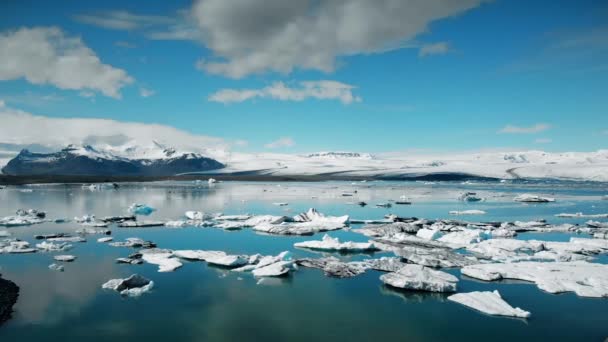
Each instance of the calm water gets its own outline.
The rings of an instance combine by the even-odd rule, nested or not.
[[[487,283],[461,278],[458,291],[498,290],[509,303],[532,312],[532,318],[525,320],[491,317],[448,301],[446,295],[398,291],[383,286],[375,270],[351,279],[326,278],[319,270],[302,268],[287,278],[266,280],[260,283],[249,274],[234,273],[199,262],[185,262],[182,268],[170,273],[158,273],[155,265],[117,265],[114,258],[128,255],[132,250],[96,243],[97,236],[90,236],[87,243],[76,243],[70,253],[79,257],[75,262],[66,264],[63,273],[48,270],[53,254],[0,255],[0,273],[20,286],[21,292],[13,319],[0,328],[0,341],[83,340],[121,340],[141,338],[178,341],[311,340],[358,341],[381,340],[466,340],[488,338],[495,340],[534,339],[603,341],[608,335],[608,299],[581,298],[571,293],[554,295],[540,291],[535,285],[522,282]],[[348,215],[356,219],[380,219],[386,214],[432,218],[448,218],[450,210],[479,209],[487,211],[487,215],[456,217],[469,220],[528,220],[544,218],[553,223],[582,223],[588,219],[561,219],[553,216],[561,212],[607,213],[608,202],[600,197],[608,193],[608,185],[564,183],[473,184],[447,183],[438,184],[377,182],[355,184],[340,182],[312,183],[223,183],[212,186],[174,183],[128,184],[117,190],[89,191],[76,186],[54,185],[8,188],[0,191],[0,216],[12,215],[17,208],[33,208],[47,211],[49,218],[81,216],[94,213],[97,217],[126,214],[126,209],[132,202],[145,203],[158,209],[149,219],[178,219],[187,209],[209,212],[292,215],[313,207],[329,215]],[[276,254],[289,249],[295,257],[319,257],[325,254],[293,249],[294,242],[321,238],[322,234],[311,237],[288,237],[259,235],[247,230],[229,232],[211,228],[162,228],[124,229],[112,227],[115,241],[136,237],[152,240],[162,249],[211,249],[244,254]],[[109,279],[127,276],[137,272],[155,282],[155,290],[139,298],[124,298],[113,292],[103,291],[99,286]],[[34,234],[77,230],[80,226],[74,223],[48,224],[8,229],[14,236],[35,243]],[[529,205],[512,202],[513,195],[524,192],[550,195],[557,198],[556,203]],[[567,241],[572,234],[548,233],[526,233],[518,238]],[[472,204],[459,202],[456,197],[464,191],[474,191],[489,199],[485,202]],[[415,204],[386,209],[374,208],[372,204],[399,199],[404,194]],[[366,241],[364,236],[348,231],[337,231],[329,234],[345,240]],[[346,202],[361,200],[371,204],[363,208]],[[356,197],[342,197],[341,192],[357,190]],[[335,255],[344,259],[359,259],[361,255]],[[272,202],[289,202],[287,207],[274,206]],[[606,255],[596,261],[607,263]],[[448,271],[460,277],[459,270]],[[377,252],[374,257],[389,255]]]

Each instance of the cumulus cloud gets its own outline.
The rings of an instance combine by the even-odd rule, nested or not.
[[[152,96],[157,93],[153,90],[141,87],[140,86],[139,92],[141,97],[147,98],[148,97]]]
[[[241,78],[251,74],[270,71],[288,73],[297,68],[330,72],[335,69],[337,57],[359,54],[379,53],[413,44],[415,37],[427,31],[432,22],[455,16],[477,7],[486,0],[323,0],[319,1],[307,0],[265,0],[262,5],[256,0],[227,1],[223,0],[195,0],[191,8],[182,10],[172,17],[140,15],[124,11],[103,12],[76,16],[75,19],[81,22],[110,29],[125,30],[138,30],[150,39],[175,40],[190,40],[200,42],[213,53],[215,58],[199,62],[200,69],[212,74],[217,74],[233,78]],[[444,42],[422,47],[421,56],[447,52],[449,47]]]
[[[282,137],[277,140],[264,145],[264,147],[271,149],[280,148],[291,147],[295,145],[295,141],[292,138],[288,137]]]
[[[14,31],[8,31],[0,33],[0,80],[12,80],[24,78],[29,82],[35,84],[51,84],[61,89],[96,91],[110,97],[121,98],[120,89],[133,82],[133,78],[128,75],[126,71],[109,65],[103,64],[95,52],[86,46],[79,37],[69,37],[58,27],[37,27],[35,28],[24,28]]]
[[[345,104],[349,104],[362,101],[360,97],[353,95],[352,90],[356,87],[336,81],[326,80],[320,81],[304,81],[298,83],[299,87],[291,87],[282,82],[276,82],[266,87],[259,89],[222,89],[210,95],[207,100],[214,102],[226,103],[241,102],[257,98],[267,98],[285,101],[301,101],[311,98],[321,100],[338,100]]]
[[[147,146],[154,140],[182,150],[220,156],[230,148],[235,143],[220,138],[194,134],[170,126],[148,123],[123,122],[105,119],[81,118],[55,118],[35,115],[7,106],[0,100],[0,146],[14,146],[12,152],[16,154],[19,146],[38,146],[43,147],[47,150],[58,150],[70,144],[84,144],[118,146],[129,144]]]
[[[296,0],[292,1],[276,0],[265,1],[263,6],[253,0],[230,2],[222,0],[197,0],[193,6],[191,14],[202,33],[203,43],[212,50],[218,59],[214,61],[206,61],[200,66],[210,74],[219,74],[234,78],[240,78],[253,73],[268,71],[288,73],[297,68],[318,70],[327,72],[334,71],[337,57],[347,55],[377,53],[401,47],[429,29],[429,24],[437,20],[457,15],[480,5],[483,0],[379,0],[375,1],[361,0],[322,1]]]
[[[542,132],[548,130],[551,126],[548,124],[542,123],[538,123],[531,126],[522,126],[508,125],[501,129],[498,133],[517,134],[530,134]]]
[[[448,43],[446,42],[437,42],[439,43],[426,44],[422,45],[419,50],[419,57],[424,57],[432,55],[439,55],[448,53],[450,48]]]

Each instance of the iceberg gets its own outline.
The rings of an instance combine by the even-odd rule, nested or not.
[[[31,248],[29,247],[29,243],[26,241],[14,240],[8,239],[0,241],[0,253],[11,253],[15,254],[20,253],[33,253],[37,251],[37,249]]]
[[[463,267],[461,271],[463,275],[473,278],[488,281],[507,279],[517,279],[535,283],[540,289],[550,293],[575,292],[578,296],[599,298],[608,297],[608,265],[579,261],[574,262],[524,262],[501,264],[482,264]]]
[[[358,242],[340,242],[338,238],[333,238],[329,235],[325,234],[321,240],[299,242],[294,244],[295,247],[306,248],[317,250],[328,251],[354,252],[358,252],[373,251],[377,249],[372,242],[356,243]]]
[[[555,200],[554,198],[538,196],[539,195],[527,194],[522,194],[517,196],[512,200],[519,202],[535,203],[539,203],[554,202]]]
[[[68,250],[72,248],[72,245],[69,244],[65,242],[63,243],[52,243],[54,242],[43,241],[43,242],[36,244],[36,247],[41,250],[47,252],[64,251]]]
[[[459,200],[467,202],[477,202],[484,201],[484,198],[477,196],[478,195],[474,192],[466,192],[459,197]]]
[[[199,211],[186,211],[184,215],[189,219],[192,220],[200,221],[212,219],[212,216]]]
[[[248,258],[240,255],[228,255],[224,253],[223,255],[221,254],[207,256],[205,260],[208,264],[216,265],[226,267],[237,267],[242,266],[248,263]]]
[[[140,228],[155,227],[164,226],[166,222],[160,221],[153,221],[147,220],[145,221],[126,221],[118,224],[119,227],[124,228]]]
[[[453,247],[457,248],[466,246],[471,244],[480,242],[487,239],[491,237],[490,233],[479,229],[465,229],[464,230],[451,232],[437,239],[439,241],[448,244]]]
[[[326,276],[340,278],[347,278],[359,275],[365,272],[369,268],[369,264],[362,262],[343,262],[334,257],[329,257],[325,258],[316,259],[306,258],[296,260],[296,264],[304,267],[322,269]]]
[[[147,216],[151,214],[152,214],[152,212],[156,211],[156,209],[144,204],[134,203],[128,208],[129,212],[135,215],[140,215]]]
[[[145,293],[150,291],[154,286],[154,282],[137,274],[134,274],[129,277],[122,279],[112,279],[102,285],[102,289],[108,289],[113,290],[119,292],[122,296],[137,297]]]
[[[436,229],[433,229],[423,228],[419,230],[418,230],[416,234],[417,237],[428,240],[436,240],[443,236],[442,232]]]
[[[64,271],[64,267],[65,266],[54,263],[48,266],[49,269],[55,271],[62,272]]]
[[[103,237],[98,239],[97,238],[97,242],[102,243],[111,242],[113,239],[113,237]]]
[[[252,270],[252,274],[256,277],[277,277],[286,275],[290,271],[294,261],[278,261],[262,267],[258,267]]]
[[[455,292],[457,286],[458,278],[448,273],[436,270],[420,265],[409,264],[395,272],[388,273],[380,276],[380,280],[384,283],[393,287],[411,290],[437,292]]]
[[[257,225],[253,227],[253,230],[264,233],[282,235],[311,235],[315,233],[341,229],[346,226],[342,223],[333,222],[329,221],[321,222],[312,221],[310,222],[283,222],[279,224],[263,223]]]
[[[158,272],[172,272],[184,265],[178,259],[173,257],[173,253],[168,250],[156,249],[147,249],[140,251],[141,255],[142,255],[141,259],[148,263],[158,265],[159,267]]]
[[[54,260],[62,262],[71,262],[75,260],[76,258],[76,256],[72,255],[57,255],[53,257]]]
[[[293,217],[293,221],[298,222],[305,222],[328,223],[332,223],[345,225],[349,223],[349,216],[347,215],[336,217],[331,216],[327,216],[319,212],[314,208],[310,208],[307,212],[297,215]]]
[[[462,211],[449,211],[449,214],[452,215],[481,215],[486,214],[486,212],[482,210],[466,210]]]
[[[521,318],[526,318],[530,317],[530,312],[518,308],[514,308],[502,299],[499,292],[496,290],[492,292],[488,291],[476,291],[468,293],[459,293],[449,296],[447,299],[474,309],[487,314],[492,315],[505,316]]]

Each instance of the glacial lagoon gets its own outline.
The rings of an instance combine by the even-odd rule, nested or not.
[[[281,278],[262,278],[197,261],[181,260],[184,266],[172,272],[158,272],[158,266],[144,262],[140,265],[116,264],[115,259],[131,254],[135,250],[96,242],[103,235],[86,235],[87,242],[74,242],[67,253],[78,257],[74,262],[62,263],[64,272],[49,270],[54,255],[66,253],[0,254],[0,274],[20,286],[20,294],[12,318],[0,327],[0,340],[36,341],[46,339],[107,341],[118,338],[184,341],[238,341],[251,340],[280,341],[461,340],[486,339],[511,341],[519,338],[548,340],[603,341],[608,335],[608,298],[584,298],[572,292],[553,294],[540,290],[536,284],[517,280],[486,282],[462,276],[458,268],[442,269],[459,278],[457,293],[498,290],[508,304],[531,312],[531,318],[523,319],[490,316],[446,299],[451,294],[401,290],[383,284],[379,279],[383,272],[372,270],[351,278],[328,278],[321,270],[301,267]],[[586,217],[555,217],[561,213],[608,214],[608,184],[563,182],[348,182],[282,183],[230,182],[210,184],[205,183],[181,182],[127,183],[116,189],[95,189],[72,184],[10,186],[0,190],[0,217],[14,215],[16,210],[31,208],[47,212],[47,219],[66,218],[66,223],[46,222],[34,225],[4,228],[13,237],[36,245],[35,234],[73,233],[82,227],[73,218],[93,214],[97,217],[124,215],[133,203],[145,204],[157,210],[140,219],[165,221],[183,219],[185,211],[194,210],[209,213],[294,216],[311,208],[330,216],[349,215],[351,220],[380,220],[389,214],[406,217],[476,221],[532,221],[544,219],[551,224],[572,223],[585,227]],[[159,248],[177,250],[215,250],[235,254],[275,255],[287,250],[294,259],[333,256],[345,262],[394,255],[384,251],[361,253],[331,253],[293,247],[294,243],[321,239],[325,233],[317,233],[311,236],[281,236],[256,233],[253,229],[227,230],[210,227],[180,227],[120,228],[113,224],[108,227],[115,242],[135,237],[155,242]],[[137,298],[126,297],[100,287],[109,279],[124,278],[136,273],[154,281],[154,289]],[[573,232],[519,232],[515,240],[569,241],[571,237],[592,238],[590,234]],[[366,242],[371,238],[354,232],[364,224],[352,223],[348,228],[326,233],[343,241]],[[523,192],[556,198],[550,203],[520,203],[512,200]],[[467,202],[457,199],[465,192],[473,192],[486,200],[479,202]],[[483,215],[449,215],[454,211],[483,210]],[[592,262],[608,264],[607,254],[593,255]],[[398,205],[394,201],[410,201],[412,205]],[[381,203],[391,203],[391,207],[376,207]],[[608,218],[592,219],[605,222]],[[357,205],[362,200],[367,206]]]

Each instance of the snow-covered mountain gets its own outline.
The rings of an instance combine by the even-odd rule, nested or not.
[[[409,179],[421,177],[433,177],[447,179],[470,176],[503,179],[521,178],[608,181],[608,151],[553,153],[539,151],[444,154],[382,153],[372,155],[358,152],[318,152],[299,155],[271,153],[228,153],[211,157],[194,152],[181,151],[154,141],[146,145],[131,143],[118,146],[102,145],[70,146],[56,153],[33,153],[25,149],[2,169],[3,173],[11,175],[105,175],[109,176],[134,175],[165,176],[186,173],[211,172],[216,174],[284,176],[319,176],[364,177],[384,179]]]
[[[217,171],[224,173],[241,172],[281,176],[312,175],[351,176],[393,179],[402,179],[433,175],[465,175],[503,179],[526,178],[599,181],[608,182],[608,150],[600,150],[596,152],[578,152],[552,153],[540,151],[508,152],[492,152],[461,154],[441,154],[423,155],[407,153],[391,153],[371,155],[360,153],[323,152],[304,155],[272,154],[253,154],[233,153],[229,159],[223,161],[228,167]]]
[[[97,146],[85,145],[79,146],[71,145],[57,152],[51,153],[34,153],[24,149],[14,158],[10,160],[2,170],[3,174],[14,175],[69,175],[124,176],[168,176],[182,173],[206,171],[224,168],[223,164],[214,159],[190,152],[179,152],[154,141],[150,146],[125,145],[117,147],[113,146]]]

